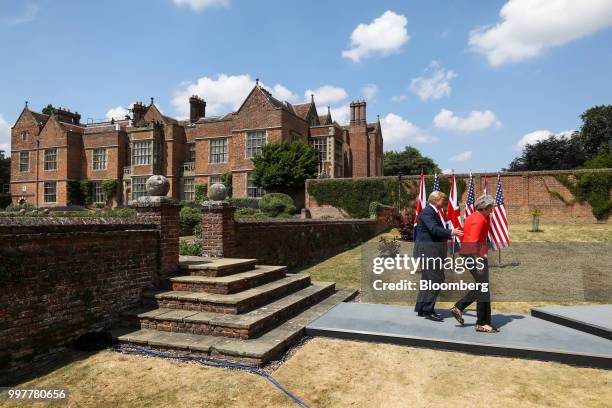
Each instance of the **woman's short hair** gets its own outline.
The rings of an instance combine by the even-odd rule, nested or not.
[[[433,191],[428,197],[428,203],[433,204],[433,203],[441,198],[445,198],[444,199],[448,196],[446,194],[440,191]]]
[[[493,197],[489,195],[483,195],[477,198],[475,202],[474,207],[476,210],[483,210],[489,208],[487,207],[492,207],[495,205],[495,201]]]

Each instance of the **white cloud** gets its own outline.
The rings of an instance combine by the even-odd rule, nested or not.
[[[4,118],[0,113],[0,150],[4,150],[7,156],[10,156],[10,150],[11,126]]]
[[[406,29],[407,21],[405,15],[400,15],[388,10],[368,24],[359,24],[354,30],[351,35],[351,49],[342,51],[342,56],[350,59],[354,62],[358,62],[362,59],[376,55],[380,56],[384,56],[400,52],[402,45],[406,43],[410,38]]]
[[[472,50],[486,55],[490,64],[496,66],[511,62],[516,62],[538,56],[548,48],[564,45],[569,42],[589,35],[601,29],[612,26],[612,0],[509,0],[501,9],[499,14],[501,19],[496,25],[481,27],[470,32],[469,43]]]
[[[35,4],[27,4],[23,13],[22,14],[10,17],[6,17],[1,20],[3,25],[10,26],[14,26],[26,23],[32,21],[36,18],[40,11],[40,7]]]
[[[325,105],[339,102],[347,98],[348,94],[344,88],[337,87],[330,85],[324,85],[315,90],[307,89],[304,94],[307,101],[310,101],[311,95],[314,94],[315,100],[318,104]]]
[[[401,102],[407,99],[409,97],[405,94],[399,94],[401,95],[396,95],[391,97],[391,101],[394,102]]]
[[[443,169],[442,172],[443,174],[448,175],[452,174],[454,172],[452,171],[454,170],[450,169],[446,168],[448,169]]]
[[[461,162],[470,160],[472,157],[472,151],[465,151],[461,153],[460,153],[449,158],[450,163],[451,162]]]
[[[431,75],[426,77],[419,77],[412,79],[410,86],[410,90],[424,101],[441,99],[450,95],[452,90],[450,82],[453,78],[457,77],[457,74],[452,70],[447,70],[441,67],[437,61],[432,61],[431,65],[426,69],[425,73]]]
[[[232,75],[220,74],[216,78],[202,77],[195,82],[186,82],[181,84],[175,94],[171,102],[178,116],[185,117],[189,117],[189,97],[194,94],[203,98],[207,104],[207,114],[212,116],[224,114],[237,109],[242,103],[255,84],[255,82],[248,74],[240,75]]]
[[[229,5],[229,0],[174,0],[174,4],[178,6],[187,6],[197,12],[200,12],[206,8],[216,6],[225,6]]]
[[[112,118],[119,119],[123,119],[128,113],[128,109],[124,108],[124,107],[120,105],[110,109],[106,112],[106,119],[110,120]]]
[[[348,105],[345,105],[334,108],[330,108],[330,112],[333,120],[337,122],[342,125],[348,124],[350,120],[350,109]],[[318,108],[318,112],[325,113],[327,108]]]
[[[298,95],[294,93],[282,85],[281,84],[277,84],[271,89],[271,93],[278,99],[282,101],[285,101],[294,102],[298,100]]]
[[[373,99],[374,99],[377,94],[379,90],[377,85],[373,84],[367,84],[361,89],[361,93],[364,98],[368,100]]]
[[[534,144],[539,141],[549,138],[551,136],[558,138],[570,138],[574,132],[573,130],[569,130],[556,133],[549,130],[538,130],[525,134],[514,146],[514,150],[522,150],[526,146],[530,144]]]
[[[433,119],[433,123],[436,128],[452,131],[466,132],[471,132],[483,130],[493,126],[496,127],[501,127],[501,122],[496,117],[494,113],[489,110],[484,111],[471,111],[469,115],[464,118],[457,116],[451,111],[443,108]]]
[[[381,119],[382,131],[386,149],[392,150],[390,149],[402,150],[406,146],[415,143],[431,143],[438,140],[433,137],[425,130],[420,128],[397,114],[390,113]]]

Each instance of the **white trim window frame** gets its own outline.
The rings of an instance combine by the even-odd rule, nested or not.
[[[107,168],[107,149],[105,148],[95,148],[92,153],[93,157],[93,170],[97,171],[98,170],[106,170]]]
[[[267,130],[256,130],[254,131],[248,131],[246,135],[246,157],[251,159],[257,155],[261,155],[263,146],[267,144]]]

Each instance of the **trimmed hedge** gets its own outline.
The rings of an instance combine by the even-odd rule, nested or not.
[[[263,196],[259,201],[258,205],[260,210],[267,215],[272,217],[276,217],[280,214],[293,214],[296,212],[296,208],[291,197],[289,195],[281,193],[268,193]]]
[[[194,207],[183,206],[180,211],[179,217],[180,227],[180,235],[189,235],[193,234],[194,229],[197,225],[201,223],[202,217],[202,212],[200,208]]]
[[[399,180],[394,178],[384,179],[373,178],[371,179],[344,179],[322,180],[311,180],[308,184],[308,193],[314,197],[320,205],[327,204],[345,210],[352,218],[368,218],[371,214],[370,204],[375,202],[383,205],[398,206]],[[412,207],[418,190],[418,179],[403,179],[401,193],[401,207]],[[448,194],[450,190],[450,177],[439,175],[441,191]],[[467,186],[463,179],[457,179],[457,188],[459,198],[463,194]],[[426,190],[428,194],[432,192],[434,176],[425,176]]]

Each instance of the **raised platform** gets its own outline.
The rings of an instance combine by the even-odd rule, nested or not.
[[[500,328],[501,332],[496,334],[479,333],[474,330],[475,312],[471,311],[464,314],[467,325],[461,327],[447,311],[444,322],[433,322],[417,316],[411,307],[374,304],[341,303],[306,327],[306,334],[312,336],[321,336],[355,340],[379,342],[467,352],[476,354],[538,359],[612,369],[612,341],[523,314],[493,313],[493,325]]]
[[[530,311],[532,316],[581,331],[612,340],[612,304],[607,304],[603,305],[586,305],[574,306],[542,307],[534,308]]]

